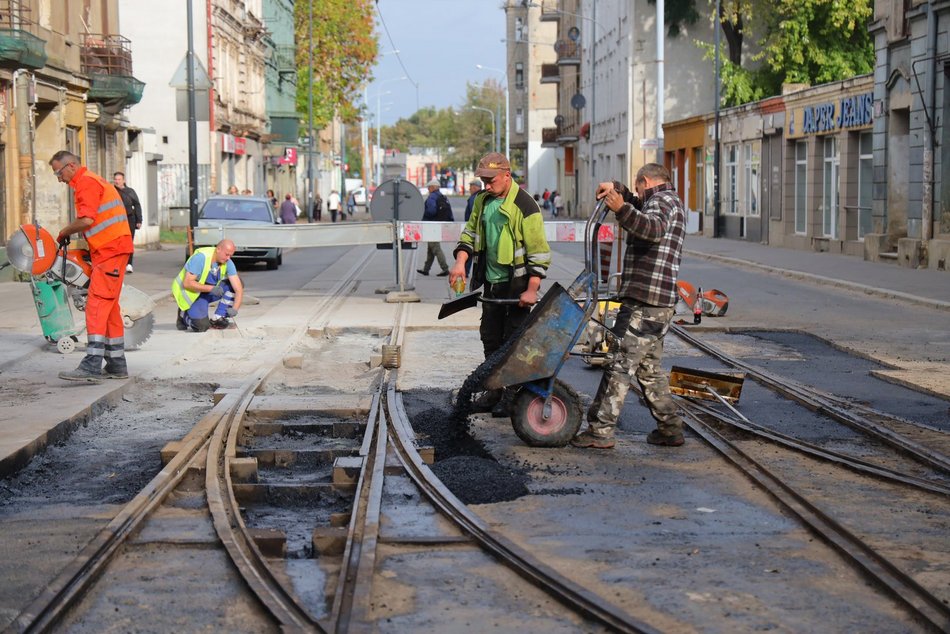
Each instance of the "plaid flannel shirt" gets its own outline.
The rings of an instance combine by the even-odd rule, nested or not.
[[[627,243],[624,255],[622,279],[619,295],[651,306],[672,307],[677,299],[676,283],[685,235],[686,213],[682,203],[670,184],[664,184],[645,191],[642,212],[629,203],[625,203],[616,213],[617,222],[627,233]]]

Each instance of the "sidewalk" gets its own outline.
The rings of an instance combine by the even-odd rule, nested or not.
[[[950,272],[927,269],[909,269],[892,263],[872,262],[851,256],[774,247],[746,241],[708,238],[696,235],[688,235],[685,244],[685,254],[728,264],[767,271],[793,278],[806,280],[821,284],[847,288],[878,296],[938,309],[950,311]]]

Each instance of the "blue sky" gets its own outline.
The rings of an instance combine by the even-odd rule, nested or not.
[[[381,56],[373,71],[374,81],[368,86],[368,106],[375,117],[378,99],[382,124],[391,125],[400,118],[408,117],[417,110],[417,90],[413,82],[418,85],[418,106],[453,107],[464,103],[467,83],[481,83],[488,79],[503,80],[502,72],[476,69],[476,64],[500,70],[505,68],[505,16],[501,0],[377,0],[377,22]],[[407,75],[412,81],[398,79]],[[385,25],[385,31],[379,20],[380,15]],[[396,48],[398,54],[388,53]]]

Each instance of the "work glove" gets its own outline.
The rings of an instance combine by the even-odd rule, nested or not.
[[[62,248],[67,247],[70,242],[70,234],[61,232],[60,233],[57,238],[57,244]]]
[[[230,307],[226,308],[226,313],[227,317],[233,318],[237,316],[238,312],[236,308]]]
[[[625,203],[633,205],[635,209],[642,210],[642,202],[636,194],[632,192],[624,185],[618,181],[613,181],[614,188],[622,197]]]
[[[224,288],[219,285],[215,285],[209,293],[212,300],[218,300],[222,298],[224,294]]]

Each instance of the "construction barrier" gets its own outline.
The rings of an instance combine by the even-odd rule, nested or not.
[[[239,248],[260,247],[300,248],[305,247],[372,245],[394,241],[396,235],[401,235],[404,242],[457,242],[465,223],[459,222],[363,222],[346,221],[335,223],[326,223],[262,226],[258,225],[248,226],[222,225],[197,227],[194,231],[195,245],[213,245],[226,238],[232,240]],[[583,243],[586,221],[552,221],[544,223],[545,233],[548,242],[574,242]],[[611,243],[616,236],[615,225],[601,225],[599,239],[601,244]]]

